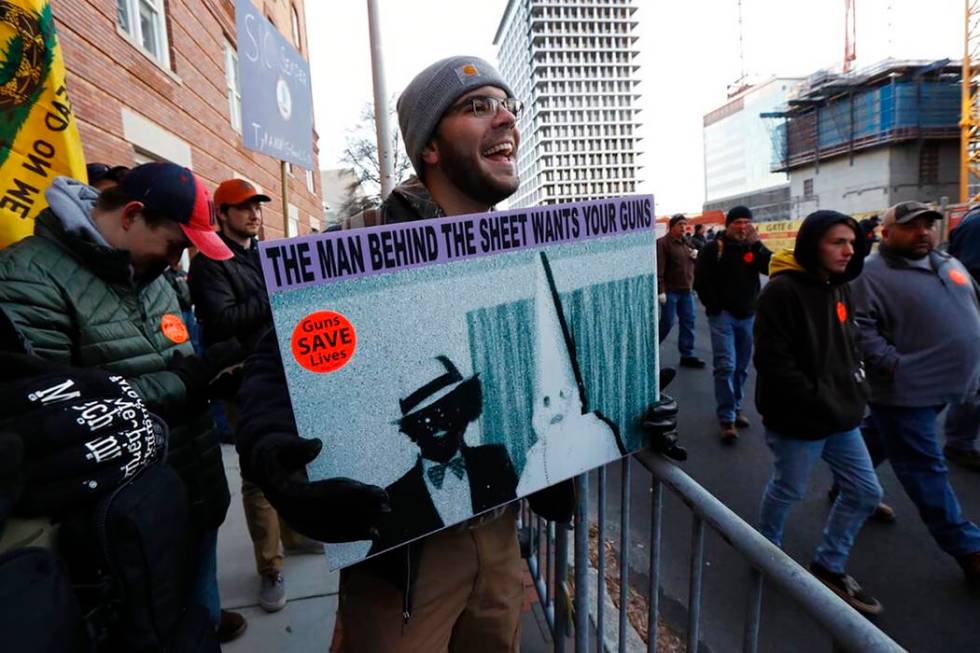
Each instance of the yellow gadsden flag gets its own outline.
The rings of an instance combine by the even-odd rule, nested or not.
[[[4,247],[32,233],[35,218],[46,205],[43,193],[55,176],[65,175],[85,180],[85,165],[76,123],[68,97],[62,53],[57,41],[49,0],[0,0],[0,247]]]

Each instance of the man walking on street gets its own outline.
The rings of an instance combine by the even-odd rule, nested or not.
[[[766,429],[766,441],[774,457],[774,468],[761,505],[760,532],[781,547],[784,527],[791,507],[805,496],[809,475],[820,457],[831,467],[840,488],[810,567],[812,573],[859,612],[871,615],[881,612],[881,604],[846,573],[845,566],[856,535],[881,498],[882,491],[859,428],[865,411],[867,392],[864,369],[857,343],[848,282],[861,274],[865,247],[859,226],[852,218],[834,211],[818,211],[808,216],[800,227],[793,252],[787,249],[773,256],[769,283],[760,296],[755,328],[756,403]]]
[[[695,270],[694,287],[707,312],[712,342],[716,409],[723,444],[732,444],[739,438],[736,428],[747,428],[750,424],[742,413],[743,388],[751,361],[754,315],[761,284],[759,274],[768,274],[771,252],[762,244],[752,223],[752,211],[744,206],[735,206],[726,215],[726,228],[699,253]]]
[[[268,196],[259,193],[250,182],[232,178],[221,183],[214,193],[214,201],[221,229],[219,236],[233,254],[232,258],[220,261],[196,256],[191,263],[189,279],[197,317],[202,330],[205,349],[236,335],[243,345],[242,362],[252,352],[259,337],[272,326],[271,312],[259,260],[257,239],[262,223],[262,204],[271,200]],[[267,612],[276,612],[286,605],[285,581],[282,574],[284,546],[289,553],[322,553],[322,546],[295,533],[283,523],[258,486],[242,479],[242,500],[247,527],[252,540],[257,571],[260,577],[259,604]],[[236,400],[221,402],[232,430],[236,429],[239,410]]]
[[[681,366],[699,369],[705,367],[705,362],[694,356],[695,328],[695,309],[692,289],[697,250],[688,246],[685,234],[687,222],[683,215],[677,214],[670,219],[668,233],[656,240],[659,302],[661,309],[659,323],[659,341],[663,343],[672,328],[676,315],[680,324],[680,332],[678,342]]]
[[[980,383],[980,299],[967,269],[952,256],[935,251],[935,221],[943,216],[919,202],[905,202],[890,208],[884,216],[880,249],[867,260],[864,273],[852,285],[860,340],[871,386],[871,418],[881,436],[882,451],[870,451],[876,464],[887,458],[937,544],[958,561],[969,583],[980,585],[980,528],[963,517],[938,440],[935,420],[947,404],[976,397]]]

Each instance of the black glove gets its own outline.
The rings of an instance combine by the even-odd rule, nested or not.
[[[683,461],[687,459],[687,450],[678,444],[677,423],[677,402],[668,395],[661,393],[660,400],[649,408],[642,422],[642,427],[647,439],[647,444],[652,450],[676,461]]]
[[[647,412],[642,421],[642,428],[647,438],[647,446],[658,453],[677,461],[683,461],[687,459],[687,450],[678,444],[677,423],[678,404],[674,399],[661,391],[675,378],[676,371],[672,368],[663,368],[660,372],[660,383],[661,393],[659,401],[649,407]]]
[[[305,465],[316,458],[322,447],[321,441],[303,439],[291,434],[277,433],[261,438],[252,451],[249,467],[250,479],[261,487],[266,497],[286,523],[295,530],[313,539],[324,542],[344,542],[374,539],[378,537],[378,525],[382,515],[391,511],[387,492],[379,486],[365,484],[348,478],[334,478],[310,482],[305,475]]]
[[[213,399],[234,400],[241,386],[243,378],[243,364],[239,364],[232,367],[223,369],[210,383],[207,390],[208,396]]]
[[[176,352],[170,362],[169,369],[178,375],[184,383],[189,402],[205,400],[211,398],[231,398],[237,391],[237,385],[227,388],[222,378],[230,373],[244,361],[245,353],[239,341],[235,338],[230,338],[208,348],[202,356],[192,355],[185,355],[181,352]],[[235,379],[240,383],[240,375]]]
[[[110,375],[100,370],[63,368],[49,364],[45,367],[25,360],[19,369],[26,371],[19,379],[5,373],[7,381],[0,384],[0,393],[5,399],[0,415],[0,429],[18,435],[23,444],[23,489],[14,510],[17,515],[60,517],[112,489],[135,474],[158,456],[162,447],[155,424],[138,395],[122,377]]]

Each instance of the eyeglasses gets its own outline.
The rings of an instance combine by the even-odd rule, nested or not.
[[[516,117],[521,115],[524,107],[524,102],[518,99],[509,97],[504,99],[491,96],[471,96],[454,108],[460,112],[469,112],[478,118],[491,117],[495,116],[501,106]]]

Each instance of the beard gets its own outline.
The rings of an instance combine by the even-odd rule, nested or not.
[[[492,206],[512,195],[519,186],[519,178],[517,174],[505,181],[498,180],[483,171],[478,160],[474,161],[471,155],[462,152],[455,148],[454,144],[439,138],[440,167],[449,181],[469,197],[481,203]]]
[[[239,229],[234,226],[227,220],[220,223],[221,231],[226,233],[230,237],[236,240],[243,239],[251,239],[257,237],[258,228],[255,233],[251,233],[251,231],[246,229],[246,230]]]

